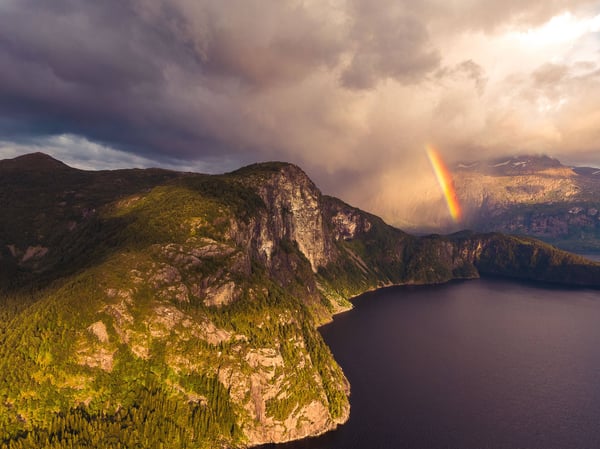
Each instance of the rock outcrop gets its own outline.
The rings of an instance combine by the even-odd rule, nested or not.
[[[233,173],[239,175],[242,183],[250,187],[254,186],[265,207],[258,216],[244,231],[233,236],[238,242],[246,241],[266,264],[270,266],[273,253],[282,241],[296,242],[299,250],[309,261],[314,272],[331,261],[331,245],[328,238],[326,225],[324,221],[322,194],[306,174],[297,166],[290,164],[277,164],[269,166],[250,166]]]

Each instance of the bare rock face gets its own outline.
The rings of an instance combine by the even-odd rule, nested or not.
[[[108,372],[112,371],[114,362],[113,359],[116,349],[110,341],[108,331],[103,321],[96,321],[87,327],[88,335],[81,335],[78,341],[77,356],[78,363],[93,368],[99,368]]]
[[[322,199],[320,191],[301,169],[291,164],[282,165],[278,171],[269,175],[258,187],[256,191],[266,206],[265,212],[260,215],[259,219],[250,223],[247,229],[240,229],[238,223],[233,224],[232,229],[234,239],[240,242],[246,241],[253,245],[256,252],[269,264],[274,250],[282,240],[286,240],[297,243],[299,249],[309,261],[314,272],[320,267],[331,261],[331,244],[327,236],[322,210]]]
[[[220,307],[231,303],[235,301],[238,295],[236,291],[236,287],[234,282],[228,282],[223,285],[216,287],[211,287],[206,293],[206,297],[204,300],[204,304],[208,306],[213,306]]]
[[[99,368],[103,370],[108,372],[112,371],[113,367],[113,360],[114,352],[102,347],[95,351],[82,352],[78,354],[80,364],[85,365],[91,368]]]
[[[288,239],[297,242],[299,249],[309,260],[314,272],[320,266],[325,265],[329,260],[328,256],[329,250],[326,238],[320,199],[321,194],[309,178],[299,168],[290,165],[284,168],[279,176],[273,177],[270,183],[267,183],[260,188],[259,193],[267,205],[267,210],[270,215],[279,237]]]
[[[101,343],[107,343],[109,339],[109,338],[105,324],[101,321],[97,321],[88,327],[88,330],[94,334],[98,339]]]
[[[224,385],[230,390],[233,401],[241,406],[250,418],[244,425],[244,433],[249,444],[256,445],[271,443],[281,443],[320,434],[333,429],[348,419],[349,408],[337,419],[332,419],[325,396],[296,406],[282,419],[273,416],[268,412],[267,402],[276,399],[285,399],[289,393],[287,389],[290,381],[290,373],[285,371],[285,362],[280,352],[273,348],[248,349],[243,358],[243,362],[240,367],[231,366],[219,372],[219,377]],[[305,355],[300,361],[300,365],[308,367],[312,363],[309,356]],[[243,374],[250,367],[252,374],[248,376]]]
[[[329,413],[327,409],[322,402],[316,401],[312,402],[300,408],[295,409],[284,422],[278,422],[270,418],[264,418],[259,421],[260,425],[248,430],[247,435],[250,441],[255,444],[274,443],[281,443],[321,434],[336,427],[336,423],[331,420]],[[262,393],[259,389],[255,389],[258,395]],[[303,423],[299,427],[298,423]],[[263,410],[259,408],[257,410]]]
[[[24,250],[21,250],[16,244],[10,244],[5,246],[9,251],[11,256],[17,261],[20,266],[36,265],[36,263],[45,256],[46,256],[50,248],[39,245],[29,246]]]
[[[372,224],[364,212],[340,202],[330,202],[329,206],[332,210],[330,211],[331,217],[331,223],[333,230],[333,237],[337,240],[349,240],[368,232],[372,229]]]
[[[39,246],[31,246],[26,249],[25,253],[22,258],[21,262],[26,262],[32,259],[35,259],[40,258],[46,255],[48,251],[48,248],[44,247],[37,245]]]

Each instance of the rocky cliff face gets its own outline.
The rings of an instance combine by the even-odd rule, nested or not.
[[[262,166],[251,166],[236,172],[240,178],[240,182],[247,186],[257,186],[256,192],[266,206],[257,219],[239,235],[233,237],[239,241],[244,240],[250,244],[257,255],[270,267],[273,254],[281,241],[295,242],[299,250],[309,261],[314,272],[331,261],[331,245],[327,235],[322,212],[322,195],[315,185],[301,169],[291,164],[280,164],[276,170],[273,165],[270,172],[264,173]],[[252,171],[257,168],[258,174]]]
[[[45,185],[42,170],[20,187],[17,175],[0,192],[13,213],[0,216],[2,273],[12,270],[10,278],[0,278],[0,399],[0,432],[27,448],[52,437],[78,441],[92,428],[96,435],[114,435],[127,428],[123,441],[150,446],[160,437],[192,445],[232,447],[290,440],[331,430],[349,417],[349,385],[315,327],[349,306],[348,297],[385,285],[436,283],[476,277],[483,273],[593,286],[600,285],[600,267],[532,240],[489,234],[461,233],[445,237],[435,235],[418,238],[386,225],[382,220],[331,197],[323,196],[302,170],[290,164],[272,163],[250,166],[226,175],[212,176],[142,171],[90,173],[67,168],[47,192],[44,202],[35,202]],[[49,218],[43,228],[26,218],[35,214]],[[0,180],[3,166],[10,166],[11,173],[19,173],[19,162],[0,162]]]

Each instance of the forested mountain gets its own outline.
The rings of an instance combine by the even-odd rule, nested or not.
[[[316,328],[350,306],[349,297],[385,285],[437,283],[489,274],[590,286],[600,286],[600,266],[528,238],[465,232],[447,236],[414,237],[385,224],[381,219],[322,194],[301,169],[286,163],[255,164],[225,175],[207,175],[157,170],[80,171],[40,153],[0,162],[0,361],[0,444],[6,448],[125,447],[190,448],[237,447],[290,440],[327,431],[348,419],[350,386]]]

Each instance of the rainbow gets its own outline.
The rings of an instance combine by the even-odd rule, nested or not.
[[[438,182],[442,190],[447,203],[448,208],[453,220],[458,223],[462,220],[462,211],[461,206],[458,200],[451,173],[442,159],[438,151],[433,147],[428,145],[426,148],[427,154],[436,176]]]

